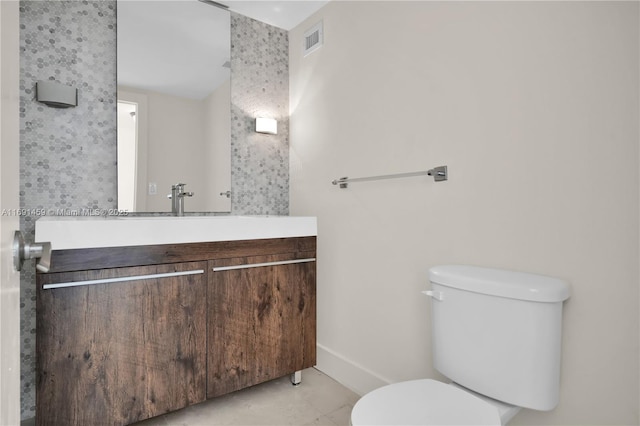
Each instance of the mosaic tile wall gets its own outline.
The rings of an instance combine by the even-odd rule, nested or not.
[[[287,215],[289,211],[289,109],[288,31],[233,13],[231,17],[231,121],[232,214],[254,214]],[[278,135],[259,134],[255,133],[255,120],[257,116],[278,119]]]
[[[22,209],[37,209],[49,215],[84,209],[107,209],[117,207],[116,150],[117,125],[116,102],[116,0],[74,1],[38,0],[20,2],[21,95],[20,200]],[[284,30],[232,13],[232,214],[261,214],[288,215],[288,132],[288,34]],[[33,262],[27,262],[21,275],[21,417],[25,419],[35,416],[35,278]],[[68,109],[53,109],[35,101],[35,82],[48,79],[76,87],[79,91],[79,106]],[[278,119],[278,135],[261,135],[254,132],[254,119],[257,114]],[[21,220],[21,229],[27,240],[33,241],[36,216],[23,216]]]
[[[59,209],[73,210],[116,207],[116,26],[116,1],[66,1],[21,1],[20,6],[20,95],[20,204],[22,209],[44,209],[47,215],[60,213]],[[35,276],[31,262],[26,264],[21,277],[21,414],[23,419],[34,417],[35,410]],[[78,107],[63,109],[51,108],[35,101],[35,83],[39,80],[52,80],[78,88]],[[33,216],[21,216],[21,229],[27,240],[33,241],[35,220],[40,212]]]

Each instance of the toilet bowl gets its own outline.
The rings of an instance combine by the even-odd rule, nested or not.
[[[359,400],[354,407],[351,414],[351,426],[372,425],[504,425],[519,411],[519,407],[509,405],[475,393],[454,383],[448,384],[429,379],[422,379],[396,383],[379,388],[369,393]]]

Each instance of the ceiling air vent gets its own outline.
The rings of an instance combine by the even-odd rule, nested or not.
[[[305,32],[304,36],[303,57],[308,55],[319,48],[323,45],[323,22],[321,21],[312,27],[312,28]]]

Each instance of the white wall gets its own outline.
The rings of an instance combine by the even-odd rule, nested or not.
[[[147,210],[152,211],[171,211],[171,201],[165,196],[171,192],[171,184],[182,183],[187,184],[186,191],[196,193],[193,197],[185,199],[185,211],[205,211],[205,200],[203,196],[205,183],[203,168],[204,162],[202,154],[204,150],[204,138],[202,122],[203,118],[202,101],[188,99],[152,92],[147,92],[148,104],[148,137],[147,166],[148,182],[157,182],[158,194],[147,198]]]
[[[231,138],[231,130],[230,125],[231,121],[230,94],[231,87],[229,79],[211,93],[203,102],[204,112],[203,124],[204,128],[204,154],[205,196],[205,211],[225,212],[231,210],[231,199],[218,194],[231,190],[231,164],[230,160]]]
[[[639,130],[639,61],[638,2],[332,2],[290,33],[291,119],[291,215],[318,215],[318,366],[361,393],[387,382],[422,377],[439,377],[430,364],[429,302],[419,292],[428,287],[427,269],[435,264],[464,263],[538,273],[564,278],[572,284],[572,298],[565,304],[561,396],[558,408],[548,413],[523,411],[512,424],[638,424],[639,308]],[[333,179],[422,170],[448,164],[451,180],[439,184],[427,177],[354,184],[343,190],[329,184]],[[326,46],[302,59],[302,33],[323,18]]]

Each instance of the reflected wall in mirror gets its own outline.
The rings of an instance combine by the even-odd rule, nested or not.
[[[169,1],[165,0],[126,1],[117,2],[118,144],[118,209],[140,212],[171,212],[171,202],[167,197],[173,184],[186,183],[186,191],[194,193],[193,197],[185,199],[185,212],[230,212],[232,203],[227,192],[231,190],[230,148],[230,11],[196,0]]]

